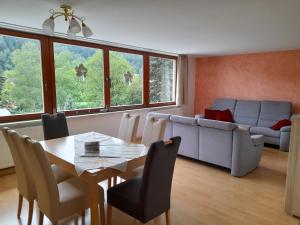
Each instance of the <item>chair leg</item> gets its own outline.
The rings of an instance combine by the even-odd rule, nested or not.
[[[167,210],[165,213],[166,221],[166,225],[171,225],[170,220],[170,210]]]
[[[112,206],[109,204],[107,204],[107,225],[111,225],[112,217]]]
[[[40,211],[39,212],[39,225],[43,225],[44,214]]]
[[[112,178],[109,178],[108,181],[108,188],[111,188],[112,184]]]
[[[20,218],[22,208],[23,200],[23,196],[19,193],[18,208],[17,217]]]
[[[115,186],[117,183],[117,176],[113,177],[113,185]]]
[[[99,210],[101,211],[99,211],[100,217],[101,225],[105,225],[105,211],[104,202],[102,202],[98,205],[100,206]]]
[[[31,225],[32,221],[33,212],[34,204],[34,200],[33,200],[29,202],[29,207],[28,216],[28,220],[27,224],[30,225]]]
[[[85,223],[85,212],[86,214],[85,209],[82,213],[82,224],[84,225]]]

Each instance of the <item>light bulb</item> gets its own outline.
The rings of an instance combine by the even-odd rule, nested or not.
[[[92,31],[86,24],[82,23],[82,30],[83,36],[87,38],[93,35],[93,32]]]
[[[81,27],[78,21],[73,17],[72,17],[69,24],[69,28],[72,33],[79,33],[81,31]]]
[[[50,34],[52,35],[54,32],[55,25],[54,22],[54,18],[51,16],[50,18],[46,19],[42,25],[42,27],[45,33]]]

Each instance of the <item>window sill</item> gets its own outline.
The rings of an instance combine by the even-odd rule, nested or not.
[[[129,113],[132,112],[146,111],[147,112],[157,111],[164,110],[172,109],[181,108],[181,106],[174,105],[171,105],[167,106],[162,106],[146,108],[132,109],[120,111],[105,112],[89,114],[77,115],[71,116],[67,116],[67,120],[71,120],[81,118],[92,117],[96,117],[101,116],[105,117],[113,115],[120,114],[127,112]],[[10,127],[12,129],[17,129],[21,128],[30,127],[41,126],[42,124],[40,119],[36,120],[31,120],[14,122],[2,123],[0,124],[0,128],[6,127]]]

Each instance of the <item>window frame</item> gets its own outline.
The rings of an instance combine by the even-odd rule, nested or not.
[[[156,57],[175,60],[176,65],[175,68],[175,80],[174,84],[175,98],[177,93],[177,56],[148,52],[146,51],[106,45],[80,40],[74,40],[58,37],[52,37],[41,34],[32,33],[28,32],[13,30],[5,28],[0,28],[0,35],[6,35],[15,37],[26,38],[40,41],[41,49],[42,81],[43,94],[44,112],[4,116],[0,116],[0,123],[14,122],[21,121],[39,119],[43,113],[47,113],[52,114],[57,112],[56,99],[55,69],[54,48],[54,43],[57,43],[93,48],[102,50],[103,54],[104,94],[104,107],[85,109],[69,110],[63,111],[67,116],[71,116],[119,111],[156,107],[176,105],[176,101],[168,102],[150,103],[150,86],[149,82],[150,74],[150,57]],[[110,106],[110,71],[109,52],[112,51],[141,55],[143,58],[143,85],[142,92],[143,102],[142,104],[118,106]]]

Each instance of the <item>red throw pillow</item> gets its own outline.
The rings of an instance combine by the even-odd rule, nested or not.
[[[204,114],[205,118],[205,119],[209,119],[214,120],[216,119],[216,111],[217,111],[219,110],[205,109],[205,116]]]
[[[233,122],[233,117],[231,111],[228,109],[227,109],[223,111],[218,111],[214,114],[216,114],[216,120],[228,122]]]
[[[283,119],[285,120],[281,120],[276,123],[276,124],[271,127],[271,129],[276,130],[280,130],[282,127],[287,126],[291,126],[291,121],[287,119]]]

